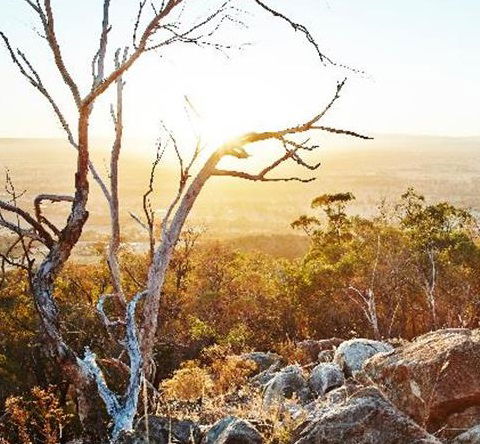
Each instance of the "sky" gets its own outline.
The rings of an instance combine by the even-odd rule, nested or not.
[[[246,131],[276,129],[306,120],[320,110],[334,93],[335,81],[348,77],[341,99],[324,121],[329,124],[369,134],[383,133],[454,136],[480,136],[480,0],[264,0],[271,6],[287,14],[307,27],[325,53],[338,63],[362,70],[364,74],[337,67],[324,66],[301,34],[254,5],[254,1],[238,0],[233,3],[245,9],[238,17],[249,26],[244,28],[236,24],[227,25],[215,37],[215,41],[245,46],[228,50],[228,57],[214,50],[185,45],[171,46],[160,52],[147,54],[126,76],[125,103],[126,138],[152,141],[159,135],[161,121],[180,134],[187,129],[217,143]],[[16,71],[4,49],[0,47],[0,137],[62,137],[62,132],[44,100]],[[100,0],[53,0],[58,34],[67,65],[86,95],[90,81],[90,62],[96,48],[100,24]],[[37,21],[23,0],[1,0],[0,27],[29,57],[69,119],[73,121],[74,109],[71,98],[52,65],[51,55],[36,33]],[[112,0],[112,47],[129,44],[138,1]],[[95,109],[91,132],[94,137],[110,137],[112,128],[108,110],[112,97],[106,94]],[[192,6],[192,15],[186,14],[184,20],[194,19],[217,1],[185,0]],[[185,95],[196,111],[185,111]]]

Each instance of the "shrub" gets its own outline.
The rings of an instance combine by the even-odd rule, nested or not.
[[[182,401],[195,401],[204,397],[211,392],[213,385],[212,379],[209,374],[205,369],[198,367],[196,363],[192,361],[188,361],[181,369],[177,370],[171,378],[162,382],[161,386],[164,395],[166,399],[171,401],[175,400]]]
[[[281,355],[289,364],[293,364],[298,363],[303,364],[307,364],[311,361],[308,355],[305,351],[298,347],[294,341],[288,339],[280,343],[276,348],[277,353]]]
[[[63,430],[71,415],[66,414],[60,406],[58,399],[54,393],[52,386],[47,389],[42,389],[38,387],[33,387],[27,396],[10,396],[5,403],[5,415],[3,424],[1,424],[1,429],[2,433],[5,437],[3,442],[8,442],[5,438],[12,440],[14,442],[25,444],[30,444],[36,442],[41,442],[47,444],[55,444],[61,441]]]
[[[215,361],[211,365],[212,372],[214,375],[214,389],[216,393],[223,394],[239,388],[246,385],[249,376],[256,370],[257,366],[253,361],[244,359],[239,356],[229,356],[224,359]]]

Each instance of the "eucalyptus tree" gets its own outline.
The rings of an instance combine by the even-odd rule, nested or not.
[[[8,254],[2,255],[2,263],[24,269],[28,275],[31,293],[38,314],[45,352],[57,366],[75,391],[79,417],[89,439],[95,442],[103,439],[104,430],[99,402],[101,397],[112,422],[111,440],[116,440],[121,432],[132,428],[138,405],[138,398],[142,381],[147,384],[154,371],[153,353],[163,286],[173,252],[189,214],[204,186],[210,179],[227,176],[256,182],[289,181],[310,182],[314,177],[274,177],[270,174],[285,162],[292,161],[308,170],[316,170],[320,163],[309,164],[302,155],[317,149],[309,140],[298,142],[296,135],[319,131],[365,137],[354,132],[323,125],[322,120],[340,96],[346,80],[338,82],[330,101],[308,120],[268,131],[248,133],[229,141],[214,150],[195,174],[192,167],[199,161],[200,143],[193,151],[193,156],[188,160],[172,134],[160,149],[150,177],[152,186],[155,169],[167,146],[173,147],[179,163],[180,177],[177,191],[159,224],[160,238],[155,239],[154,220],[148,193],[143,199],[150,237],[151,261],[145,288],[134,295],[125,294],[121,280],[121,268],[118,257],[120,243],[119,160],[121,154],[123,134],[123,94],[125,74],[145,55],[179,43],[225,50],[212,39],[225,22],[239,22],[238,15],[245,3],[225,0],[212,7],[200,6],[191,0],[140,1],[135,13],[130,47],[111,48],[110,33],[111,0],[104,0],[97,50],[87,62],[91,69],[91,86],[84,91],[65,60],[65,49],[58,38],[55,9],[51,0],[25,0],[40,25],[40,34],[50,51],[53,63],[59,77],[67,87],[74,105],[76,122],[72,124],[26,53],[14,45],[5,33],[0,32],[7,53],[20,74],[44,97],[64,131],[68,142],[78,152],[73,193],[66,195],[53,195],[46,191],[34,199],[34,214],[19,206],[19,196],[9,176],[7,182],[7,199],[0,201],[0,226],[14,234],[16,238],[8,251],[19,250],[23,253],[14,259]],[[107,257],[114,292],[99,297],[97,306],[100,318],[112,335],[122,343],[126,351],[117,361],[130,373],[127,388],[123,394],[114,393],[108,386],[94,353],[88,349],[84,351],[74,350],[66,341],[61,329],[61,314],[54,298],[56,280],[79,240],[89,216],[87,208],[90,192],[90,177],[98,184],[110,208],[111,234]],[[111,151],[109,178],[103,178],[91,161],[90,129],[92,112],[99,99],[110,89],[116,93],[116,102],[111,111],[115,136]],[[255,173],[219,168],[219,162],[226,157],[244,159],[249,156],[245,148],[265,141],[275,141],[281,150],[278,158]],[[307,28],[260,0],[252,0],[251,6],[257,7],[259,13],[269,14],[273,20],[282,20],[288,27],[301,34],[324,64],[335,64],[322,52]],[[71,207],[63,226],[56,226],[42,211],[42,204],[47,201],[55,203],[65,202]],[[106,301],[111,298],[121,315],[114,319],[106,313]],[[200,12],[200,17],[191,18],[184,12],[193,9]],[[136,307],[141,299],[143,304],[141,316],[136,316]],[[45,254],[39,262],[35,259],[35,248]],[[114,61],[111,70],[107,69],[109,59]]]

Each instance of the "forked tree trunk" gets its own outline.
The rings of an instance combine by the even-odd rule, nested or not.
[[[143,319],[141,331],[141,350],[143,358],[145,371],[147,375],[151,374],[151,365],[156,332],[157,332],[161,294],[167,272],[173,253],[175,246],[179,239],[182,230],[189,214],[204,185],[213,174],[217,165],[229,147],[228,145],[212,154],[188,188],[178,208],[168,229],[163,235],[161,244],[154,255],[153,261],[148,274],[147,291],[147,297],[143,313]]]
[[[56,278],[69,258],[74,247],[78,241],[89,215],[86,206],[89,194],[88,171],[89,158],[88,153],[88,123],[91,109],[87,106],[83,106],[80,110],[79,127],[79,145],[77,165],[77,171],[75,175],[75,193],[70,214],[64,229],[60,232],[58,241],[52,247],[36,271],[31,284],[34,301],[40,320],[40,329],[44,347],[49,356],[54,360],[67,380],[75,389],[77,396],[78,413],[87,437],[92,442],[101,442],[100,438],[104,437],[102,416],[95,382],[82,369],[77,355],[63,340],[60,329],[58,308],[54,298],[54,289]]]

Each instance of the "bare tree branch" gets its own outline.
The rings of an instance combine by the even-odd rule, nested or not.
[[[29,82],[33,86],[45,97],[51,106],[65,133],[70,144],[78,151],[78,143],[75,139],[68,123],[58,104],[46,88],[40,76],[23,52],[17,49],[18,58],[10,44],[9,40],[5,34],[0,31],[0,36],[3,40],[13,62],[16,65],[20,72]],[[105,184],[91,161],[89,161],[89,168],[95,180],[100,187],[108,201],[110,197],[109,192]]]
[[[325,64],[328,64],[339,67],[358,74],[365,74],[365,72],[361,70],[342,64],[336,62],[328,56],[323,53],[320,48],[318,44],[310,32],[305,26],[294,21],[289,17],[270,7],[260,0],[252,0],[257,4],[273,16],[278,18],[284,21],[288,24],[297,32],[297,31],[303,34],[307,40],[314,48],[321,62]]]
[[[313,126],[310,128],[320,130],[336,134],[341,134],[350,136],[366,140],[373,140],[373,137],[367,136],[353,131],[334,128],[326,126]]]
[[[98,86],[102,81],[104,77],[105,73],[105,60],[107,51],[108,37],[108,33],[110,32],[111,28],[109,24],[109,16],[110,0],[104,0],[103,7],[103,12],[102,29],[100,37],[99,48],[93,59],[92,64],[92,73],[93,79],[92,90]]]
[[[58,202],[73,202],[73,196],[60,195],[44,194],[39,194],[34,200],[34,204],[36,220],[41,224],[44,223],[53,231],[55,235],[60,236],[60,230],[42,214],[41,205],[43,201],[49,201],[53,203]]]
[[[37,233],[32,229],[26,229],[22,228],[15,224],[4,219],[4,217],[0,215],[0,226],[6,229],[12,233],[16,234],[20,237],[27,237],[31,239],[36,240],[40,242],[45,243],[43,238]]]
[[[124,321],[118,319],[114,321],[111,321],[106,314],[104,309],[104,305],[106,301],[108,298],[117,297],[117,295],[105,294],[107,295],[102,295],[98,300],[96,308],[103,323],[108,330],[110,328],[109,327],[121,325],[125,325]]]
[[[316,180],[313,178],[301,178],[297,177],[275,178],[267,178],[266,175],[288,159],[292,159],[296,162],[305,167],[312,170],[317,170],[321,163],[311,166],[304,162],[296,153],[300,149],[305,149],[304,146],[295,144],[294,149],[292,150],[288,149],[286,145],[290,142],[285,139],[281,138],[285,148],[286,153],[271,164],[255,175],[240,171],[224,170],[214,169],[212,175],[215,176],[228,176],[240,178],[253,181],[270,182],[282,182],[294,181],[306,183]]]
[[[267,178],[260,174],[254,175],[246,173],[246,172],[230,170],[220,170],[216,169],[212,175],[217,176],[230,176],[253,181],[268,182],[285,182],[294,181],[306,183],[310,182],[315,180],[317,178],[306,178],[308,179],[297,177],[275,178]]]
[[[230,15],[228,11],[233,11],[238,12],[238,8],[230,7],[231,0],[226,0],[221,6],[217,8],[210,14],[196,24],[192,25],[189,29],[183,31],[179,30],[180,26],[176,23],[172,23],[159,26],[159,28],[168,31],[172,36],[160,42],[147,47],[145,51],[150,51],[178,42],[194,44],[198,46],[210,46],[218,50],[223,50],[230,49],[234,46],[212,42],[207,40],[217,33],[224,23],[228,22],[246,26],[241,22]],[[194,34],[197,31],[202,30],[209,24],[215,23],[216,19],[220,19],[210,30],[204,33]]]
[[[4,210],[17,215],[23,219],[34,231],[36,234],[35,239],[39,240],[43,243],[49,248],[53,247],[54,242],[51,236],[38,221],[27,212],[20,208],[15,205],[10,204],[4,201],[0,200],[0,210]],[[17,233],[26,236],[31,237],[34,235],[30,231],[22,229],[18,226],[14,231],[12,228],[12,224],[5,220],[2,215],[0,221],[0,225],[1,225]]]
[[[139,27],[143,9],[146,3],[146,0],[143,0],[139,2],[139,6],[133,32],[132,40],[133,44],[133,48],[137,50],[138,46],[136,42],[137,40],[137,32]],[[155,10],[154,13],[156,17],[159,13]],[[160,9],[163,9],[163,5],[162,8]]]
[[[135,214],[131,212],[129,212],[129,214],[133,220],[139,224],[142,228],[148,232],[149,230],[148,226]]]
[[[51,5],[51,0],[44,0],[44,5],[45,11],[41,10],[41,9],[37,11],[43,24],[46,37],[49,43],[49,47],[51,48],[57,67],[65,83],[69,88],[72,94],[77,107],[80,108],[82,102],[79,90],[77,85],[70,74],[64,62],[61,50],[57,40],[54,21],[54,17]]]
[[[121,76],[116,79],[116,110],[112,109],[112,119],[114,124],[115,134],[115,139],[112,148],[110,162],[110,182],[109,199],[106,195],[109,206],[111,225],[111,236],[109,244],[107,260],[114,290],[121,307],[125,307],[126,302],[122,287],[120,266],[118,258],[118,254],[120,247],[120,231],[119,208],[119,161],[122,144],[123,132],[123,92],[124,84],[123,77]],[[114,62],[117,70],[121,63],[125,61],[128,55],[128,51],[125,47],[122,58],[120,60],[120,49],[116,50]],[[108,18],[103,21],[106,22],[108,27]]]
[[[183,169],[183,163],[181,167],[181,172],[179,180],[179,186],[178,191],[176,195],[171,204],[167,210],[161,224],[162,232],[162,238],[163,240],[166,233],[169,219],[171,215],[181,198],[186,187],[188,179],[190,178],[190,170],[194,164],[198,157],[201,151],[201,144],[198,139],[193,155],[189,163],[185,169]]]
[[[46,243],[41,234],[37,236],[33,233],[35,229],[29,230],[24,230],[21,226],[21,216],[26,223],[30,215],[18,208],[18,198],[25,193],[17,193],[15,186],[7,168],[6,175],[5,191],[10,197],[10,201],[6,204],[21,211],[13,211],[15,223],[9,222],[5,219],[0,210],[0,226],[6,228],[14,234],[17,234],[18,238],[7,250],[5,254],[1,254],[2,261],[1,265],[2,279],[2,286],[5,279],[5,263],[13,267],[20,268],[27,272],[29,285],[32,286],[32,271],[35,260],[33,257],[33,245],[35,241]],[[12,257],[13,249],[19,244],[22,250],[21,254],[17,261]]]
[[[110,86],[114,82],[127,71],[144,52],[147,48],[150,38],[157,32],[160,21],[164,18],[176,7],[184,0],[169,0],[164,9],[160,10],[151,20],[146,27],[134,52],[116,69],[112,72],[95,88],[84,98],[83,105],[89,106],[95,99],[106,91]]]
[[[319,46],[307,28],[303,25],[295,22],[291,19],[285,15],[275,10],[268,6],[263,2],[259,0],[254,0],[254,2],[264,9],[275,17],[279,18],[287,23],[297,32],[303,33],[306,38],[310,44],[314,47],[320,59],[324,63],[328,63],[334,65],[336,64],[331,58],[327,56],[321,51]]]
[[[168,144],[162,145],[161,140],[158,140],[155,160],[152,162],[149,177],[148,187],[142,198],[143,210],[147,221],[145,225],[142,221],[130,212],[131,216],[145,228],[149,237],[149,257],[151,262],[153,257],[155,246],[155,237],[154,233],[155,219],[155,211],[153,210],[150,197],[154,190],[154,185],[156,170],[164,154]]]

